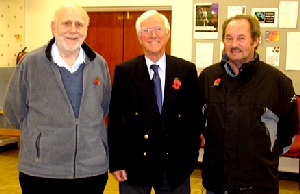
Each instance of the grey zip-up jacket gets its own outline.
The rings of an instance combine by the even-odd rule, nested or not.
[[[108,160],[107,131],[104,119],[108,113],[111,89],[109,73],[106,61],[98,54],[91,50],[89,46],[84,43],[82,47],[86,55],[85,62],[85,67],[83,71],[83,90],[81,104],[78,118],[75,118],[73,109],[65,89],[58,67],[52,60],[50,53],[51,47],[55,41],[54,38],[47,45],[29,53],[23,58],[14,71],[7,93],[5,101],[4,110],[5,114],[15,126],[21,130],[21,144],[18,167],[19,171],[32,176],[63,179],[88,177],[102,174],[108,171]]]

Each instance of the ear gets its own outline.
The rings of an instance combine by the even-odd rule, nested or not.
[[[142,44],[142,38],[140,34],[138,34],[137,37],[140,44],[141,46]]]
[[[52,21],[51,24],[51,30],[54,37],[55,34],[56,26],[54,21]]]
[[[170,37],[170,31],[171,30],[167,31],[167,43],[169,41]]]
[[[253,42],[253,46],[256,47],[259,45],[260,39],[261,38],[256,38]]]

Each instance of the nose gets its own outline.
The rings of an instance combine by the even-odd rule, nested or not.
[[[72,23],[70,27],[70,31],[73,32],[77,32],[76,24],[74,23]]]
[[[157,35],[157,34],[155,30],[156,29],[152,29],[150,33],[151,38],[152,37],[156,37]]]
[[[78,32],[76,31],[78,30],[75,22],[70,22],[67,27],[68,27],[68,31],[72,33]]]
[[[235,47],[239,45],[239,41],[237,39],[233,39],[232,42],[232,46]]]

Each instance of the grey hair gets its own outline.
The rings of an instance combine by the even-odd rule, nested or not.
[[[145,12],[140,16],[138,18],[136,21],[136,22],[135,26],[137,35],[141,35],[141,22],[142,22],[150,17],[154,16],[158,16],[162,18],[164,22],[164,26],[168,34],[170,31],[170,25],[168,20],[164,15],[160,13],[155,10],[149,10]]]
[[[71,7],[78,9],[83,14],[85,23],[86,23],[86,26],[89,26],[90,19],[88,15],[86,10],[85,10],[80,6],[76,4],[73,4],[69,3],[67,4],[66,4],[60,7],[56,10],[53,18],[53,22],[55,22],[56,23],[58,15],[62,13],[66,8]]]

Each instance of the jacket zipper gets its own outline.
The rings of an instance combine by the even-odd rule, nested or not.
[[[75,146],[74,159],[73,164],[74,168],[73,173],[73,178],[75,178],[76,172],[76,163],[77,149],[77,135],[78,123],[79,119],[77,118],[75,118]]]

